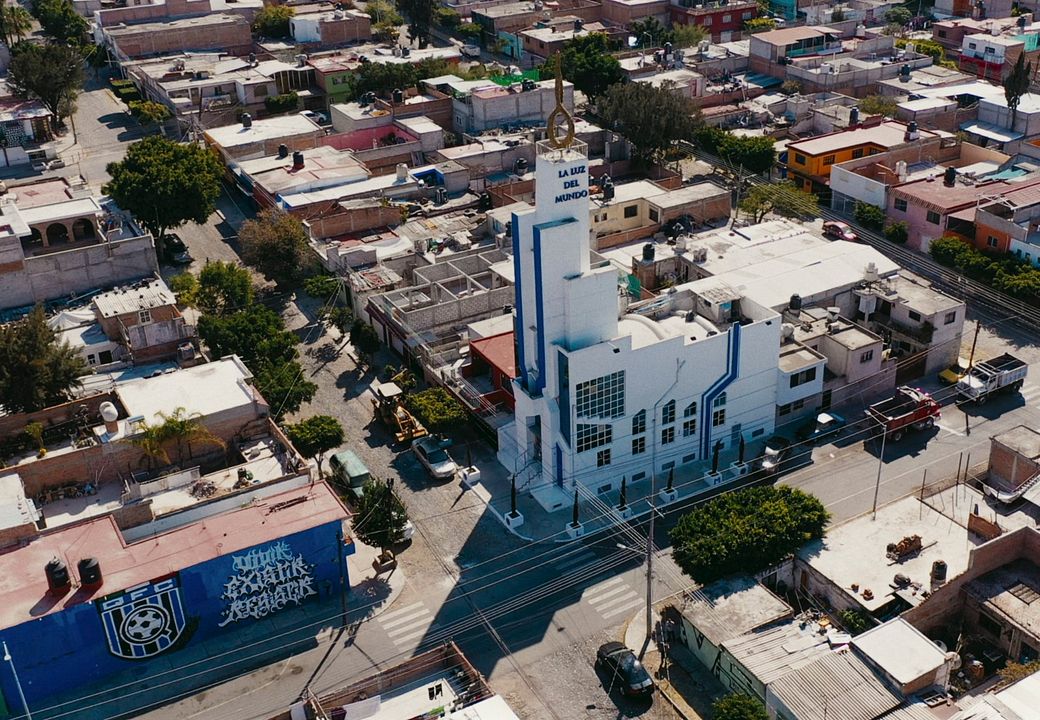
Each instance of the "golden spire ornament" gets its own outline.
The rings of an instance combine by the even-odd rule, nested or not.
[[[559,51],[556,55],[555,88],[556,106],[550,114],[547,120],[547,135],[550,146],[557,149],[568,148],[572,143],[575,136],[575,124],[572,116],[565,106],[562,67],[562,55]],[[566,129],[561,137],[559,123],[565,123]]]

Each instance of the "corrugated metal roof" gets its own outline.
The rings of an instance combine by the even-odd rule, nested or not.
[[[798,667],[830,651],[825,638],[799,626],[798,622],[789,622],[746,634],[722,643],[723,647],[749,672],[764,684],[769,684],[783,677]]]
[[[896,694],[861,660],[850,650],[825,653],[813,662],[790,672],[770,686],[768,692],[779,700],[800,720],[822,720],[834,718],[845,720],[873,720],[900,706],[904,700]]]
[[[96,296],[93,301],[98,313],[105,318],[161,307],[175,305],[176,301],[175,297],[164,281],[158,278],[153,278],[130,285],[122,286],[108,292]]]

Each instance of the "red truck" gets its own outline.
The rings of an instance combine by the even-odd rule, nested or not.
[[[940,406],[929,394],[919,389],[902,386],[897,389],[895,396],[869,406],[866,414],[884,426],[886,435],[893,441],[898,442],[908,429],[919,430],[932,428],[941,414]]]

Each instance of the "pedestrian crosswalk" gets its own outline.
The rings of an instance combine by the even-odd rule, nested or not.
[[[411,648],[434,627],[432,623],[433,615],[422,602],[417,602],[410,605],[384,613],[378,617],[379,623],[395,645],[402,649]]]
[[[561,574],[573,574],[580,571],[585,567],[597,562],[598,556],[591,549],[585,548],[576,553],[566,555],[560,560],[553,563],[553,567]]]
[[[1040,385],[1035,385],[1027,382],[1021,389],[1021,395],[1024,401],[1028,405],[1032,405],[1037,404],[1037,401],[1040,400]]]
[[[644,603],[643,596],[635,592],[627,585],[623,576],[616,576],[586,590],[582,595],[582,599],[594,608],[603,618],[608,619],[626,612],[630,612]]]

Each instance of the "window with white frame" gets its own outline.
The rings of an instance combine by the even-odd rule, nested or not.
[[[669,400],[662,408],[662,424],[667,424],[675,422],[676,404],[675,400]]]
[[[616,418],[625,415],[625,371],[620,371],[592,380],[578,383],[576,387],[576,410],[578,416],[587,417],[603,417]]]
[[[690,419],[684,420],[682,427],[683,427],[683,437],[689,437],[695,435],[696,431],[697,424],[697,420],[694,418]]]
[[[632,454],[637,455],[645,453],[646,449],[646,440],[645,436],[641,436],[632,439]]]
[[[721,408],[713,411],[712,418],[712,427],[718,427],[724,425],[726,421],[726,412],[725,408]]]
[[[597,467],[602,467],[607,466],[611,464],[611,450],[609,448],[598,451],[597,456]]]
[[[720,408],[725,406],[727,402],[727,393],[723,391],[713,402],[713,408]]]
[[[138,316],[138,323],[143,324],[151,323],[152,319],[150,311],[148,309],[139,311]]]
[[[612,440],[612,426],[609,424],[578,424],[576,437],[577,451],[579,453],[606,445],[610,444]]]
[[[637,435],[646,432],[646,410],[644,409],[637,412],[632,419],[632,434]]]
[[[668,427],[661,430],[661,444],[664,445],[671,444],[675,439],[675,427]]]

